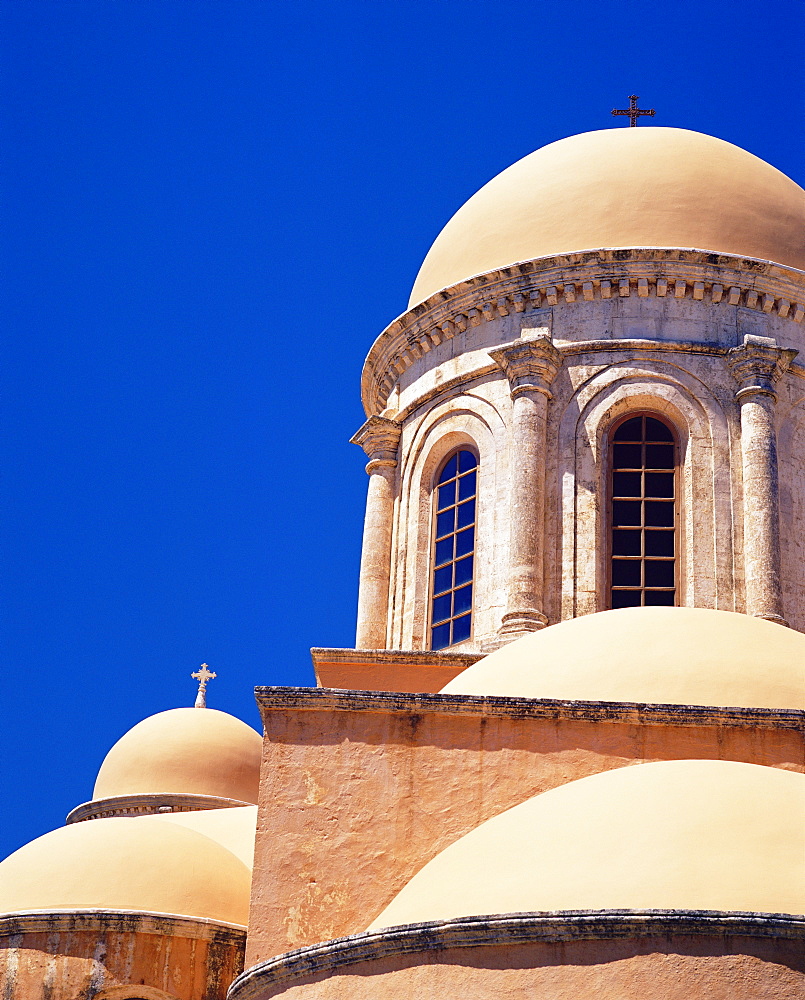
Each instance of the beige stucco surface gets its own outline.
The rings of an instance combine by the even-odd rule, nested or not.
[[[521,697],[781,708],[805,708],[805,634],[748,615],[698,608],[645,607],[607,611],[572,619],[520,638],[478,661],[444,686],[443,693]]]
[[[717,758],[801,770],[805,762],[802,734],[792,728],[747,724],[722,726],[705,719],[696,725],[655,724],[636,711],[623,721],[599,712],[582,718],[530,717],[525,704],[508,714],[447,714],[421,704],[415,696],[396,696],[396,704],[382,710],[371,704],[361,711],[359,696],[350,710],[333,711],[313,698],[285,707],[280,694],[262,711],[266,728],[247,957],[247,966],[293,948],[364,930],[428,861],[481,823],[539,793],[598,772],[652,760]]]
[[[233,716],[213,709],[179,708],[156,714],[135,725],[110,749],[99,770],[94,789],[94,799],[142,793],[179,792],[226,797],[256,804],[259,781],[261,738],[252,728]]]
[[[154,912],[212,919],[240,925],[247,924],[251,869],[226,847],[196,830],[159,816],[100,819],[62,827],[29,843],[0,863],[0,914],[34,910],[99,908]]]
[[[616,128],[575,135],[543,147],[504,170],[469,199],[445,226],[425,258],[412,290],[409,307],[468,277],[548,255],[606,247],[687,247],[750,256],[805,269],[805,191],[782,173],[746,151],[717,138],[682,129],[644,126],[638,129]]]
[[[802,850],[805,825],[805,776],[773,768],[728,761],[666,761],[610,771],[572,782],[533,798],[485,822],[429,862],[372,923],[370,929],[461,916],[541,910],[624,908],[728,910],[791,913],[805,913],[805,857]]]

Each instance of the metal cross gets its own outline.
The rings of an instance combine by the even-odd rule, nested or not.
[[[638,95],[629,95],[630,105],[630,109],[613,109],[611,114],[615,116],[628,116],[630,119],[630,127],[637,127],[637,119],[641,116],[649,116],[653,117],[655,114],[655,109],[645,110],[637,108]]]
[[[195,708],[206,708],[206,686],[209,680],[216,678],[216,673],[209,670],[208,664],[203,663],[199,671],[192,673],[191,677],[199,681],[199,687],[195,703]]]

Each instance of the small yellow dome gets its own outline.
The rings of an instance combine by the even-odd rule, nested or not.
[[[253,866],[257,815],[257,806],[241,806],[230,808],[193,810],[152,815],[154,819],[163,822],[176,824],[197,832],[220,844],[232,853],[251,870]]]
[[[790,709],[805,708],[805,634],[750,616],[730,612],[691,608],[644,607],[601,612],[565,621],[518,639],[478,661],[445,686],[442,693],[514,697]]]
[[[217,920],[242,925],[247,925],[251,877],[249,867],[217,841],[183,825],[170,822],[167,817],[145,816],[134,818],[110,818],[78,823],[55,830],[29,843],[0,863],[0,913],[57,909],[105,909],[153,912]]]
[[[477,192],[447,223],[427,255],[414,284],[409,307],[464,279],[523,261],[564,253],[604,248],[656,247],[661,248],[693,248],[768,260],[805,270],[805,191],[770,164],[728,142],[696,132],[674,128],[642,127],[608,129],[569,137],[539,149],[502,172]]]
[[[104,760],[96,780],[93,799],[149,793],[180,793],[221,797],[257,804],[262,741],[258,733],[240,720],[226,713],[206,708],[180,708],[159,713],[138,723],[113,746]]]
[[[686,909],[795,913],[805,911],[805,868],[802,851],[802,833],[805,828],[805,775],[747,763],[696,760],[662,762],[623,767],[574,781],[537,796],[489,820],[441,852],[412,879],[368,929],[485,914],[578,909]]]

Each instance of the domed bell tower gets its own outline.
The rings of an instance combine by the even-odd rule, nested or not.
[[[492,180],[462,207],[439,235],[420,269],[407,310],[378,337],[365,362],[361,389],[368,420],[352,440],[367,451],[369,482],[361,571],[357,648],[478,655],[549,624],[609,608],[670,605],[739,611],[805,631],[805,541],[793,528],[805,515],[805,191],[770,165],[724,141],[680,129],[642,127],[592,132],[556,142],[526,157]]]

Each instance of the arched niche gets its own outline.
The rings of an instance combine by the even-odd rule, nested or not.
[[[731,429],[725,410],[714,394],[695,376],[674,364],[643,360],[618,362],[597,372],[575,392],[560,418],[557,471],[559,487],[556,564],[562,584],[560,617],[564,619],[605,609],[608,550],[605,509],[609,433],[614,423],[631,412],[653,412],[672,425],[678,440],[680,472],[679,604],[739,611],[742,598],[734,581],[733,500],[736,484],[731,460]]]
[[[499,412],[486,400],[468,392],[430,409],[411,430],[400,469],[400,486],[392,542],[392,578],[390,590],[390,646],[417,649],[427,648],[428,607],[431,563],[432,496],[437,474],[443,463],[454,451],[464,448],[474,451],[479,463],[478,479],[474,645],[481,636],[495,634],[505,594],[497,577],[500,565],[501,505],[495,502],[500,476],[500,463],[505,460],[505,428]]]

